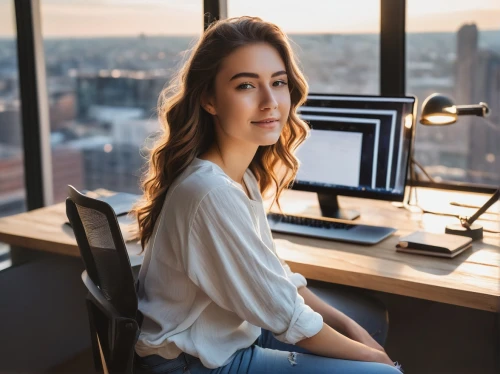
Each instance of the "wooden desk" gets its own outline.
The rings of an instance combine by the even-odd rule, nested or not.
[[[445,225],[450,222],[459,222],[453,218],[412,212],[395,206],[389,202],[341,197],[340,202],[343,207],[356,208],[361,211],[361,218],[357,221],[368,224],[392,226],[399,229],[394,235],[375,246],[365,246],[279,234],[275,234],[280,256],[289,263],[292,269],[311,279],[342,284],[494,312],[500,312],[500,235],[486,233],[483,241],[474,243],[473,248],[452,259],[446,259],[400,253],[394,251],[398,237],[416,230],[424,230],[434,232],[444,232]],[[80,255],[71,228],[64,224],[66,219],[64,202],[52,206],[0,219],[0,240],[13,246],[75,256]],[[456,212],[469,215],[475,210],[453,207],[447,203],[451,200],[479,205],[485,202],[489,196],[472,194],[454,193],[432,190],[419,190],[419,199],[424,208],[438,212]],[[315,194],[288,190],[282,197],[282,206],[285,212],[298,214],[319,215],[319,210]],[[497,221],[481,221],[485,228],[500,231],[499,216],[485,215]],[[128,243],[130,254],[138,254],[141,248],[135,243]],[[492,210],[499,212],[496,204]],[[125,216],[119,221],[127,221]]]

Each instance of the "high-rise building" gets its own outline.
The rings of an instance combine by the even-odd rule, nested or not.
[[[478,30],[476,24],[465,24],[457,31],[456,46],[455,78],[454,99],[457,104],[468,104],[472,103],[474,88],[474,81],[473,77],[476,70],[477,63],[478,41]],[[465,174],[459,179],[469,179],[467,171],[470,167],[468,161],[470,153],[470,147],[468,138],[471,124],[471,118],[462,116],[458,120],[458,124],[449,129],[443,140],[451,146],[454,152],[443,153],[441,156],[441,165],[449,165],[452,159],[455,166],[465,169]]]
[[[490,116],[486,118],[472,117],[470,119],[469,148],[470,146],[469,159],[469,167],[473,174],[469,177],[473,182],[500,185],[500,56],[490,51],[484,50],[480,50],[477,57],[477,63],[472,103],[486,102],[490,109]]]
[[[457,35],[457,49],[455,99],[457,104],[476,104],[480,102],[488,103],[492,115],[486,119],[470,116],[460,117],[456,132],[460,131],[460,139],[467,139],[467,181],[483,184],[499,184],[500,178],[500,129],[500,56],[492,51],[478,48],[478,31],[475,24],[461,26]]]
[[[0,216],[12,214],[25,210],[24,172],[22,153],[21,149],[18,147],[0,144]]]
[[[132,109],[134,108],[142,110],[144,116],[148,117],[156,111],[158,96],[164,85],[167,79],[164,74],[157,74],[152,72],[113,70],[111,71],[101,71],[98,75],[94,74],[80,74],[77,78],[77,99],[78,107],[77,112],[78,118],[83,120],[91,118],[91,108],[95,106],[128,108]]]
[[[141,153],[140,149],[127,144],[105,144],[104,146],[97,144],[87,147],[83,151],[84,156],[85,180],[85,185],[87,189],[91,190],[103,188],[115,191],[135,193],[140,193],[139,183],[142,169],[145,164],[145,160]]]
[[[84,183],[85,173],[82,152],[81,150],[66,146],[61,146],[52,148],[52,168],[53,190],[53,197],[55,203],[64,201],[67,196],[67,185],[70,184],[79,189],[84,188]]]
[[[0,101],[0,144],[18,147],[22,147],[22,141],[20,121],[20,115],[19,106],[17,102],[4,102]]]
[[[455,80],[455,99],[458,104],[469,104],[473,98],[474,94],[474,74],[476,70],[478,49],[478,30],[476,24],[467,24],[462,26],[461,26],[457,33],[456,61]]]

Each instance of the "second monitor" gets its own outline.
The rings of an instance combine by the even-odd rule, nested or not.
[[[299,108],[299,116],[311,126],[310,136],[297,150],[300,166],[292,189],[316,192],[323,216],[352,220],[359,216],[359,212],[340,209],[337,196],[341,195],[393,201],[403,201],[404,197],[414,132],[416,97],[396,97],[378,96],[310,94],[305,104]]]

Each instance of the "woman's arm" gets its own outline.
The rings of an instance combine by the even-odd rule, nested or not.
[[[308,350],[312,353],[317,355],[341,359],[362,361],[377,362],[394,366],[394,364],[385,352],[372,348],[351,339],[341,334],[325,324],[319,333],[309,338],[303,339],[295,344]]]
[[[213,302],[222,308],[233,312],[242,319],[274,333],[276,339],[287,344],[294,344],[299,341],[317,334],[323,328],[323,318],[304,303],[304,299],[298,294],[297,289],[289,280],[280,262],[271,250],[262,240],[252,221],[252,211],[244,194],[225,184],[216,187],[206,194],[196,206],[190,225],[190,230],[184,243],[179,244],[183,249],[181,255],[182,266],[192,282],[198,286]]]
[[[316,295],[306,287],[300,287],[297,292],[303,297],[305,304],[310,306],[313,310],[322,315],[324,322],[335,330],[347,336],[348,325],[354,321],[350,318],[324,301]]]
[[[354,340],[377,350],[384,351],[383,347],[373,339],[368,332],[352,319],[325,302],[306,287],[300,287],[298,290],[299,294],[303,297],[305,304],[318,313],[323,317],[324,322],[335,330],[348,337]]]

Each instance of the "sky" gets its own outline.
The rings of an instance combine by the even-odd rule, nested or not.
[[[147,35],[196,35],[202,33],[202,0],[40,0],[41,6],[43,37],[55,37],[135,36],[143,33]],[[228,16],[253,15],[275,23],[288,33],[379,33],[380,1],[374,0],[228,0]],[[476,22],[480,30],[500,30],[500,0],[407,0],[407,32],[443,31],[454,32],[464,23]],[[10,36],[14,35],[13,0],[0,0],[0,37]]]

